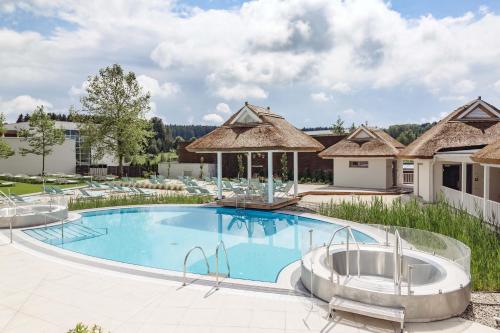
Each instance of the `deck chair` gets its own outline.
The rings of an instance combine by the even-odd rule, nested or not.
[[[276,191],[276,196],[279,197],[284,197],[288,196],[288,193],[292,188],[294,184],[292,181],[288,181],[283,187]]]

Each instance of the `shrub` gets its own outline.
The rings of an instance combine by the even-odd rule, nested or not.
[[[91,327],[88,326],[83,324],[84,323],[78,323],[75,327],[75,328],[69,330],[68,333],[102,333],[103,331],[101,327],[96,325],[94,325]]]
[[[77,210],[108,207],[117,206],[139,205],[156,204],[198,204],[207,203],[214,200],[211,196],[202,195],[190,196],[179,194],[167,194],[163,195],[144,196],[142,195],[126,196],[114,196],[90,198],[70,198],[68,205],[68,210]]]

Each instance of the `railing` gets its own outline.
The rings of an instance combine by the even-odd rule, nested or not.
[[[2,191],[0,191],[1,195],[6,198],[10,209],[12,205],[14,212],[9,220],[9,225],[10,241],[11,245],[13,241],[13,234],[12,227],[13,229],[12,221],[15,217],[17,214],[17,206],[15,202],[8,196]],[[7,218],[9,214],[7,212]]]
[[[485,222],[498,227],[500,224],[500,203],[490,200],[486,200],[486,211],[484,211],[484,198],[476,196],[443,186],[441,186],[441,191],[448,204],[458,209],[463,209],[475,217],[482,218]],[[463,200],[461,199],[463,194]]]
[[[399,286],[399,290],[400,290],[401,284],[401,276],[403,253],[402,239],[400,235],[398,230],[396,229],[395,233],[394,256],[393,254],[394,264],[394,273],[393,278],[395,286]]]
[[[414,173],[403,173],[403,184],[413,184],[414,182]]]
[[[345,229],[347,230],[346,241],[346,274],[348,278],[350,275],[350,260],[349,241],[350,235],[353,239],[353,240],[357,247],[357,272],[358,278],[360,275],[360,247],[353,234],[350,226],[345,226],[336,230],[333,234],[326,248],[326,255],[327,265],[330,265],[331,269],[331,280],[333,283],[333,277],[334,271],[333,264],[330,259],[330,248],[337,233]],[[337,272],[337,278],[339,275]]]
[[[196,246],[187,252],[187,253],[184,260],[183,271],[183,286],[187,285],[186,284],[186,279],[187,265],[187,261],[189,256],[194,250],[199,249],[202,253],[207,267],[207,271],[208,275],[210,273],[210,269],[208,260],[204,251],[201,246]]]
[[[226,260],[226,264],[228,269],[228,272],[227,277],[230,277],[230,268],[229,261],[227,253],[227,250],[223,241],[221,240],[218,244],[216,248],[215,254],[216,258],[216,289],[219,289],[219,283],[220,285],[219,276],[219,249],[221,245],[223,248]]]

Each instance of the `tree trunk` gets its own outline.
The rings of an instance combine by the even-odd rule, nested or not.
[[[41,176],[44,177],[45,173],[45,156],[46,155],[42,154],[42,172]]]
[[[121,155],[119,155],[119,157],[118,174],[118,175],[121,179],[123,175],[123,156]]]

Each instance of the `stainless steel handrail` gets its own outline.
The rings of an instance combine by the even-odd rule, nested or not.
[[[218,244],[216,248],[215,254],[216,258],[216,289],[219,289],[219,283],[220,285],[219,276],[219,249],[221,245],[223,248],[226,260],[226,264],[228,269],[228,275],[226,276],[230,277],[230,268],[228,256],[226,246],[225,248],[225,243],[221,240]]]
[[[17,204],[8,196],[2,191],[0,191],[0,192],[4,198],[5,197],[9,203],[9,208],[11,205],[12,204],[14,208],[14,213],[9,220],[9,226],[10,238],[10,242],[12,245],[13,241],[13,226],[12,224],[13,220],[17,214]]]
[[[401,276],[402,264],[403,252],[402,239],[400,235],[398,230],[396,228],[394,235],[395,235],[394,256],[393,254],[394,266],[394,277],[393,275],[394,283],[395,285],[400,286],[401,282]]]
[[[204,257],[207,268],[207,273],[210,273],[210,269],[208,260],[204,251],[201,246],[195,246],[187,252],[187,253],[184,260],[183,273],[183,286],[187,285],[186,284],[186,274],[187,268],[186,263],[187,265],[187,260],[189,256],[195,249],[199,249],[202,253]]]
[[[326,248],[326,256],[327,264],[331,269],[331,279],[333,282],[333,275],[334,271],[333,264],[330,259],[330,248],[337,233],[344,229],[348,229],[348,233],[346,239],[346,272],[347,276],[350,276],[350,268],[349,261],[350,263],[349,248],[349,234],[352,238],[357,247],[357,274],[359,278],[360,274],[360,248],[358,243],[354,237],[350,226],[345,226],[336,230],[333,234]],[[337,271],[337,276],[339,275]]]

